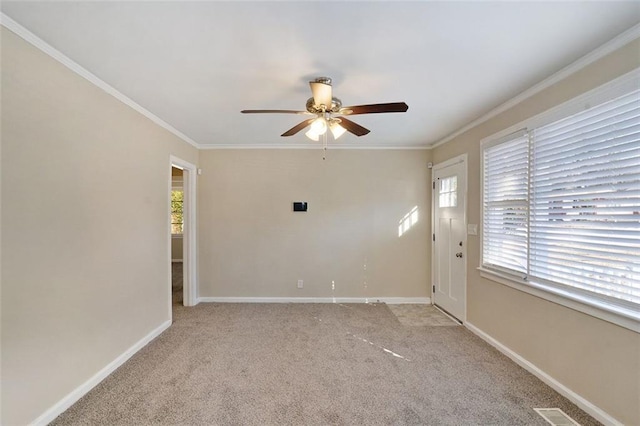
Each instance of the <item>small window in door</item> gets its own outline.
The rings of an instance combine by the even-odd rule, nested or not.
[[[443,208],[450,207],[457,207],[457,176],[453,176],[449,177],[440,179],[439,196],[439,207]]]

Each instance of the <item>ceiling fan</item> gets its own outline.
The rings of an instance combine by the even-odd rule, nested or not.
[[[340,99],[332,96],[332,80],[328,77],[318,77],[313,81],[309,82],[313,96],[307,100],[306,111],[286,110],[242,110],[241,113],[276,113],[310,115],[314,116],[303,121],[285,132],[281,136],[286,137],[294,135],[309,126],[306,136],[315,141],[319,140],[320,136],[326,134],[328,128],[336,140],[347,131],[357,136],[362,136],[367,134],[371,131],[344,117],[350,115],[380,113],[405,112],[409,109],[405,102],[386,103],[343,107]]]

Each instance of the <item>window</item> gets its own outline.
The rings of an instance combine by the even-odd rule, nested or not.
[[[483,227],[484,232],[483,249],[483,260],[486,265],[491,265],[515,272],[527,273],[527,244],[528,236],[527,221],[528,171],[528,152],[529,138],[527,132],[521,132],[510,137],[505,141],[485,149],[484,154],[484,204]]]
[[[439,208],[453,207],[457,207],[457,176],[454,176],[440,179],[439,198]]]
[[[502,138],[482,143],[483,212],[482,269],[499,273],[527,286],[532,286],[638,320],[640,316],[640,92],[636,83],[634,89],[582,111],[573,113],[560,119],[538,121],[535,127],[517,132]]]
[[[183,235],[183,206],[184,194],[183,190],[179,190],[173,189],[171,192],[171,235]]]

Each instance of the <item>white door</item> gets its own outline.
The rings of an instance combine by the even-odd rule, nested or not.
[[[433,298],[436,305],[461,321],[466,320],[466,220],[465,216],[466,208],[466,156],[462,156],[433,167],[433,175],[434,239],[433,248]]]

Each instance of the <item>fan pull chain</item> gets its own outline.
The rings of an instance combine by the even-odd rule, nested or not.
[[[325,132],[323,135],[323,160],[326,160],[327,144],[327,133],[329,132]]]

